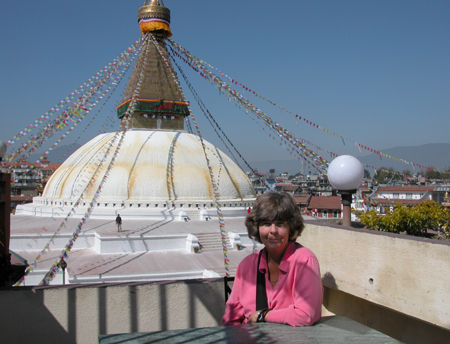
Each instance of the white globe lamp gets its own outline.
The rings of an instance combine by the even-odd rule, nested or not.
[[[356,158],[352,156],[348,155],[343,155],[336,158],[329,164],[328,171],[328,179],[331,184],[335,189],[340,190],[354,190],[358,188],[361,184],[363,180],[364,176],[364,170],[362,165],[360,161]]]
[[[334,159],[329,165],[327,175],[330,183],[338,192],[341,196],[343,209],[343,224],[346,226],[351,226],[351,211],[352,195],[361,184],[364,177],[364,170],[360,161],[354,157],[349,155],[343,155]]]

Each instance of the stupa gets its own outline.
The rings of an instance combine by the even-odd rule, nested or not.
[[[34,198],[32,203],[18,207],[12,219],[11,249],[25,258],[31,263],[42,248],[52,242],[52,251],[47,250],[25,281],[25,285],[37,284],[70,239],[73,231],[79,224],[84,226],[67,259],[66,275],[58,275],[54,283],[87,283],[208,277],[224,275],[223,247],[216,202],[218,197],[227,232],[229,268],[231,272],[244,257],[255,249],[255,244],[245,237],[244,217],[256,198],[253,187],[246,175],[226,154],[210,143],[184,129],[185,119],[189,114],[189,105],[183,97],[176,76],[162,56],[168,56],[164,40],[172,35],[170,28],[170,12],[160,0],[145,1],[138,13],[138,21],[143,35],[148,38],[138,58],[121,103],[117,108],[118,117],[126,119],[123,131],[98,135],[71,155],[50,178],[41,196]],[[118,232],[114,220],[119,213],[123,221],[122,232]],[[87,211],[91,212],[88,221],[83,222]],[[61,219],[70,215],[61,228]],[[104,155],[108,151],[118,153]],[[54,231],[61,231],[57,237]]]
[[[255,198],[255,193],[247,176],[227,155],[205,140],[207,162],[200,138],[184,130],[185,117],[189,116],[188,104],[183,98],[178,85],[178,79],[174,78],[156,47],[151,41],[147,41],[147,46],[142,49],[124,94],[124,99],[117,109],[118,117],[129,116],[126,131],[112,169],[108,171],[107,182],[98,189],[114,154],[110,154],[98,170],[98,162],[106,150],[115,151],[118,143],[113,141],[116,133],[102,134],[94,138],[71,155],[51,177],[40,197],[35,197],[32,204],[19,207],[16,214],[26,213],[43,216],[65,216],[73,207],[84,190],[83,198],[73,216],[83,216],[87,206],[94,206],[91,218],[115,217],[119,212],[122,217],[129,218],[152,217],[166,219],[172,216],[214,216],[214,193],[218,194],[225,215],[243,215]],[[152,34],[169,62],[164,40],[172,35],[170,28],[170,10],[163,5],[162,0],[151,0],[139,9],[138,20],[143,35]],[[84,189],[86,182],[91,179],[94,170],[100,177]],[[217,191],[212,186],[208,163],[216,180]],[[131,114],[126,113],[133,99],[135,104]],[[132,98],[139,87],[138,98]],[[99,191],[95,204],[90,204]]]

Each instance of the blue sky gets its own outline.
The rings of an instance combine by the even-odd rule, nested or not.
[[[164,4],[171,9],[173,40],[238,81],[287,109],[339,135],[377,150],[400,146],[412,146],[430,143],[450,143],[449,127],[450,89],[450,1],[247,1],[165,0]],[[144,0],[78,1],[2,1],[2,18],[0,25],[0,98],[2,113],[0,139],[6,141],[47,111],[139,38],[140,34],[136,13]],[[293,158],[259,127],[254,120],[221,95],[217,90],[183,65],[189,79],[216,120],[248,161]],[[330,160],[329,152],[358,155],[359,151],[354,145],[344,144],[342,140],[295,119],[292,115],[266,102],[250,97],[263,111],[295,135],[321,148],[317,153]],[[206,139],[222,148],[219,140],[193,103],[193,109],[201,130]],[[112,102],[102,116],[80,141],[85,142],[94,137],[114,106]],[[66,140],[68,145],[78,136],[76,132]],[[189,101],[196,102],[184,86]]]

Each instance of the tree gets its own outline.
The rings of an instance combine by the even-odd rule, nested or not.
[[[442,177],[440,172],[436,170],[432,167],[431,167],[424,172],[424,176],[428,179],[441,179]]]
[[[442,174],[443,175],[443,179],[450,179],[450,167],[446,167],[448,168],[445,168]]]
[[[410,170],[406,169],[402,170],[401,174],[403,174],[405,176],[410,177],[412,176],[412,172]]]
[[[428,236],[428,230],[432,230],[437,231],[440,238],[450,239],[450,212],[435,202],[430,200],[413,206],[406,206],[400,203],[396,203],[393,211],[382,215],[374,210],[369,211],[364,214],[360,215],[360,221],[369,229],[397,233],[405,233],[416,236]]]
[[[366,169],[364,169],[364,178],[370,178],[371,177],[370,172]]]
[[[402,175],[391,167],[387,168],[388,167],[381,167],[380,170],[379,168],[373,178],[378,184],[386,184],[392,181],[397,180],[402,180]]]

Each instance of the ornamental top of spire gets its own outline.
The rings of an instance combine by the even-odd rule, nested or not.
[[[146,0],[141,8],[139,8],[138,15],[138,21],[143,35],[148,32],[157,31],[164,33],[168,37],[172,36],[170,29],[170,10],[164,6],[163,0]]]

